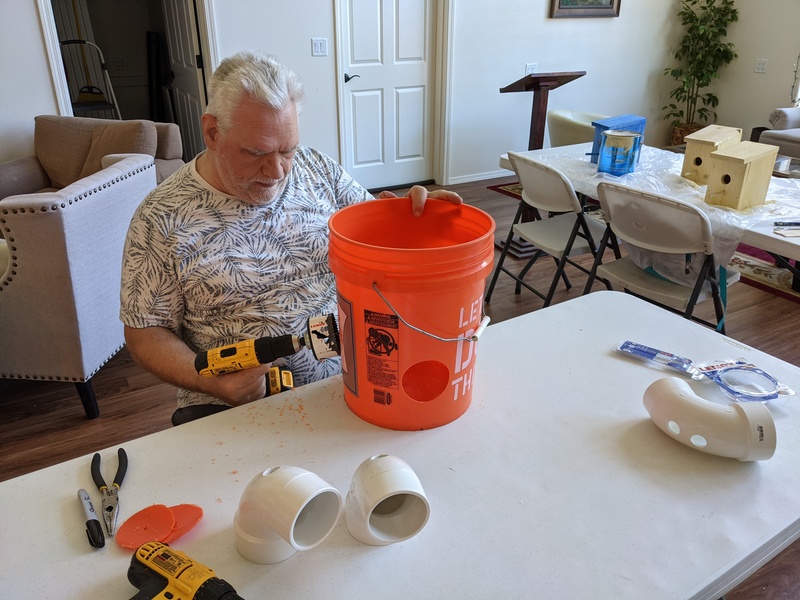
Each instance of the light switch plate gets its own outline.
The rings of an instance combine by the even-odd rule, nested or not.
[[[317,57],[323,57],[328,55],[328,49],[327,38],[312,38],[312,56]]]

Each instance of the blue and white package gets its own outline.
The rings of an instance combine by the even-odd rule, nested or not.
[[[702,379],[703,375],[697,370],[690,359],[634,342],[626,340],[621,342],[614,349],[615,351],[638,359],[644,361],[656,363],[683,373],[689,376],[693,379]]]
[[[699,363],[695,365],[700,373],[721,387],[724,393],[735,400],[749,402],[773,400],[782,396],[794,395],[795,392],[770,374],[742,358],[705,363]]]

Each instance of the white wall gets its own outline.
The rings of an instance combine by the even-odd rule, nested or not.
[[[36,3],[32,0],[21,2],[0,2],[0,21],[3,25],[0,37],[0,74],[2,81],[0,88],[0,162],[33,154],[33,117],[39,114],[57,114],[58,109],[47,58]]]
[[[305,98],[300,123],[300,131],[302,143],[313,146],[335,158],[339,157],[336,77],[334,0],[304,0],[300,2],[249,0],[217,0],[214,6],[220,59],[242,50],[259,50],[274,55],[281,62],[292,68],[303,79]],[[327,57],[311,57],[311,37],[328,39],[329,53]]]
[[[743,139],[749,139],[752,128],[759,126],[769,127],[768,117],[773,108],[790,106],[790,92],[794,70],[794,64],[800,51],[800,0],[736,0],[736,6],[739,11],[739,20],[729,28],[729,38],[735,44],[738,57],[722,70],[720,79],[714,87],[721,103],[717,109],[719,124],[743,128]],[[755,73],[756,59],[768,59],[766,74]]]
[[[611,115],[631,113],[647,117],[646,144],[663,144],[667,127],[659,115],[665,83],[662,73],[675,35],[673,24],[675,0],[622,1],[619,18],[549,19],[549,0],[504,0],[492,4],[491,11],[484,2],[457,2],[454,29],[454,51],[449,176],[452,183],[508,174],[497,166],[499,154],[511,150],[527,149],[533,93],[499,93],[500,88],[524,76],[525,63],[536,62],[539,72],[585,71],[587,75],[549,93],[549,108],[566,108]]]
[[[648,117],[646,143],[656,145],[666,144],[668,126],[661,114],[672,82],[661,73],[671,62],[668,54],[678,35],[676,17],[680,0],[622,1],[620,18],[584,19],[548,19],[549,0],[449,0],[454,10],[451,76],[449,155],[446,169],[450,184],[507,174],[496,165],[499,153],[527,147],[531,101],[531,94],[499,94],[499,88],[523,76],[525,63],[536,62],[540,71],[585,70],[588,75],[550,93],[550,107],[582,109],[608,114],[633,113]],[[339,156],[335,44],[335,1],[215,0],[213,18],[218,38],[218,55],[222,58],[242,49],[254,48],[275,54],[303,77],[307,96],[301,127],[302,140],[334,156]],[[731,27],[729,39],[735,43],[740,57],[723,70],[715,88],[720,99],[718,123],[743,127],[747,138],[751,127],[764,124],[772,107],[787,105],[794,61],[800,49],[796,28],[800,22],[800,0],[736,0],[741,20]],[[7,25],[0,40],[0,72],[3,78],[0,94],[0,161],[26,155],[32,150],[33,116],[57,110],[35,1],[0,3],[0,21]],[[311,37],[328,37],[329,57],[311,57]],[[767,75],[754,74],[755,58],[769,59]]]

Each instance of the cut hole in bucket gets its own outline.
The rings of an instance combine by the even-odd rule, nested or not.
[[[403,389],[408,396],[417,401],[424,402],[432,401],[443,393],[448,386],[451,379],[450,372],[447,366],[441,362],[432,360],[417,363],[411,366],[404,374],[402,380]]]

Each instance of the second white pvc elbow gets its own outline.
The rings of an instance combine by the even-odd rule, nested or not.
[[[372,545],[386,545],[407,540],[421,531],[428,521],[430,514],[430,505],[418,477],[408,464],[398,457],[382,454],[363,461],[354,474],[346,502],[346,521],[349,532],[359,541]]]

